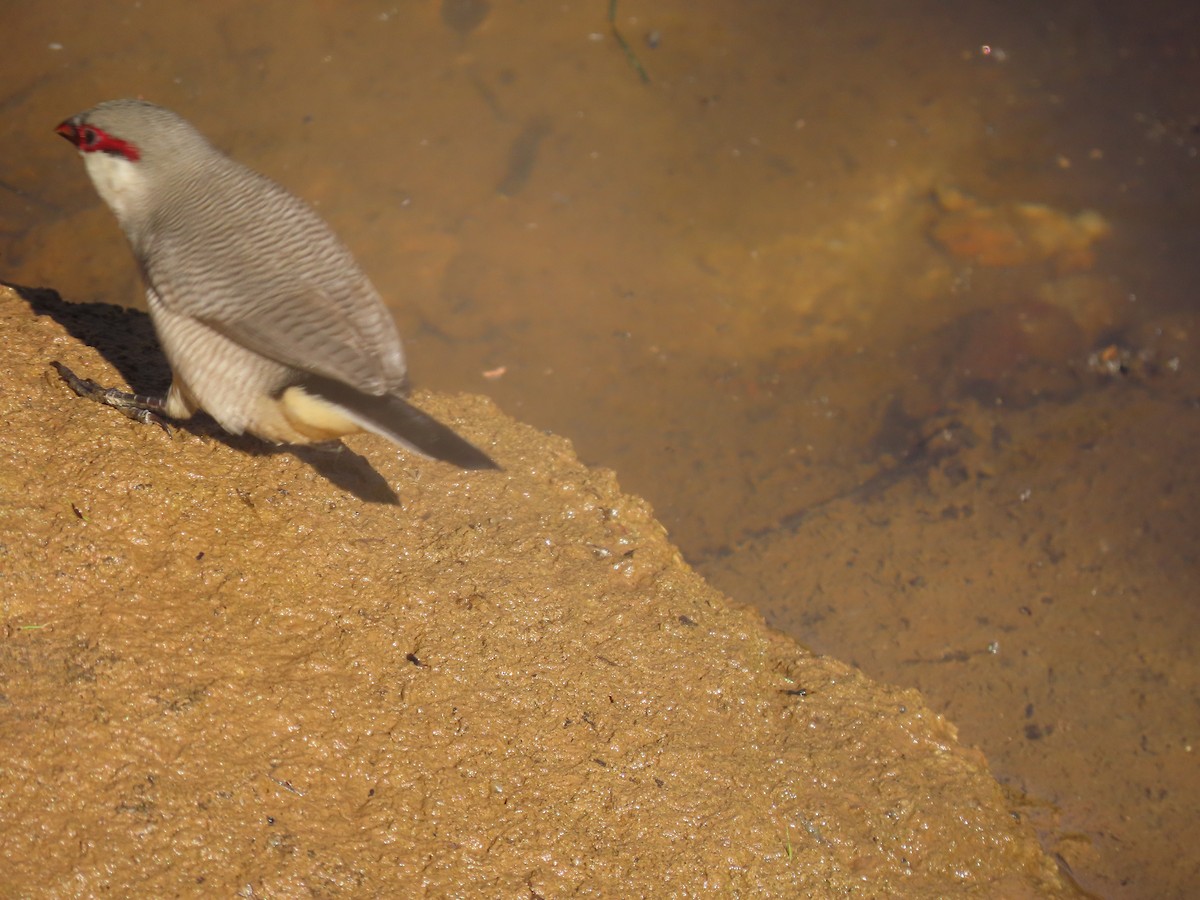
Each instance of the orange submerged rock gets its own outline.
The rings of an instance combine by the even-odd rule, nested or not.
[[[1017,203],[989,207],[953,188],[942,188],[935,193],[941,215],[930,230],[933,238],[955,257],[987,267],[1017,266],[1050,261],[1062,273],[1089,270],[1095,263],[1094,244],[1111,233],[1111,226],[1098,212],[1084,211],[1073,216],[1038,203]]]

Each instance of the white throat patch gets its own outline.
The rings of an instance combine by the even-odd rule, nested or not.
[[[98,193],[119,219],[123,224],[133,208],[143,205],[146,188],[146,182],[136,163],[110,153],[100,152],[82,153],[87,171]]]

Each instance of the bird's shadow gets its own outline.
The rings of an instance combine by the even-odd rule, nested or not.
[[[65,301],[53,290],[0,282],[14,290],[29,306],[33,313],[50,317],[75,338],[93,348],[115,368],[134,393],[152,396],[164,396],[171,380],[170,370],[163,355],[148,314],[105,303],[74,303]],[[251,437],[227,434],[208,416],[199,415],[193,419],[172,424],[191,433],[217,440],[238,451],[253,455],[293,454],[335,485],[366,502],[399,505],[399,498],[388,483],[365,458],[339,443],[329,445],[276,447]]]

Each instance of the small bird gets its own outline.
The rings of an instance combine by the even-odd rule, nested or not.
[[[309,206],[281,186],[224,155],[187,121],[165,108],[139,100],[107,101],[60,123],[56,131],[78,148],[97,192],[114,213],[131,246],[144,279],[150,317],[173,373],[166,398],[143,397],[103,388],[57,366],[74,390],[147,422],[159,414],[183,420],[203,408],[230,434],[249,433],[274,443],[303,444],[326,441],[360,431],[373,432],[419,454],[470,469],[498,468],[488,455],[404,399],[407,383],[405,358],[396,326],[374,287],[343,244]]]

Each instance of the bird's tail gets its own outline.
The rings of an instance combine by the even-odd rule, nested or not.
[[[444,461],[468,470],[495,469],[500,468],[490,457],[451,429],[398,395],[388,394],[377,396],[364,393],[340,382],[318,376],[311,376],[304,380],[301,386],[305,392],[318,396],[339,407],[355,422],[365,430],[381,435],[404,447],[424,456]]]

